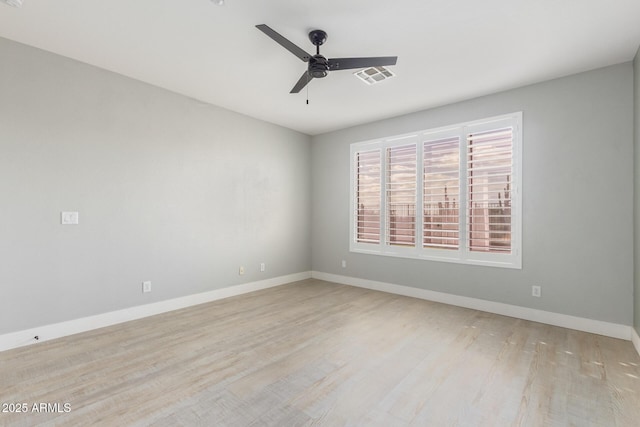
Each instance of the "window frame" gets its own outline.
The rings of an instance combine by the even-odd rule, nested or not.
[[[350,172],[349,251],[359,253],[488,266],[518,269],[522,268],[522,111],[441,127],[350,144]],[[468,194],[468,178],[467,162],[468,144],[467,135],[500,128],[512,127],[512,147],[510,199],[511,203],[511,253],[469,251]],[[441,249],[424,246],[424,155],[423,150],[425,142],[452,137],[459,137],[459,180],[458,249]],[[416,144],[416,160],[415,235],[415,246],[406,246],[392,245],[387,242],[388,231],[387,224],[387,148],[408,144]],[[379,243],[362,243],[357,241],[357,197],[356,192],[357,178],[355,165],[357,153],[375,150],[380,149],[380,218]]]

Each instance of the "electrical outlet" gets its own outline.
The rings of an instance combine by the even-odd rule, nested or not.
[[[265,271],[266,267],[265,263],[261,263],[260,266],[260,271],[263,272]]]
[[[244,275],[245,272],[244,267],[245,266],[240,266],[238,272],[239,270],[239,275]]]
[[[346,260],[342,260],[342,263],[341,261],[342,268],[346,268],[347,265]]]
[[[537,297],[541,297],[541,286],[532,286],[532,296]]]
[[[151,281],[144,281],[142,284],[142,291],[143,293],[147,293],[151,292],[152,286]]]

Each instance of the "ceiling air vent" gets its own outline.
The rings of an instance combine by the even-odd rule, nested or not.
[[[372,85],[395,76],[395,74],[386,68],[381,66],[364,69],[353,74],[368,85]]]

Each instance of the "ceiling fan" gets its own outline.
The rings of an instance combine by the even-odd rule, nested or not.
[[[309,38],[312,44],[316,46],[316,54],[312,55],[307,52],[265,24],[256,25],[256,27],[279,44],[299,58],[303,61],[308,63],[308,69],[303,74],[289,93],[298,93],[314,78],[323,78],[331,71],[395,65],[397,60],[397,56],[389,57],[370,57],[348,58],[334,58],[328,59],[320,54],[320,46],[327,40],[327,32],[320,30],[314,30],[309,33]]]

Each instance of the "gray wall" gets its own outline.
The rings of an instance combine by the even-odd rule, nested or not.
[[[635,264],[634,275],[634,325],[637,332],[640,336],[640,47],[634,61],[634,142],[634,146],[635,150],[634,155],[634,234],[634,260]]]
[[[310,270],[310,137],[209,105],[99,69],[0,38],[0,215],[0,334],[238,284]],[[60,226],[60,211],[80,211],[80,226]],[[141,281],[152,280],[153,292],[142,295]],[[267,272],[259,273],[259,262],[266,262]],[[238,266],[246,266],[246,275],[238,276]]]
[[[627,325],[633,322],[633,172],[633,68],[631,62],[450,105],[317,136],[312,139],[312,268],[317,271],[393,283]],[[349,253],[349,143],[509,113],[523,110],[523,269],[517,270]],[[531,285],[542,285],[542,298],[531,297]],[[347,268],[341,268],[341,259],[347,260]]]

